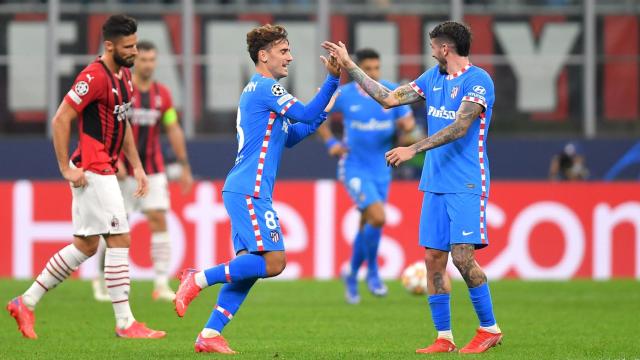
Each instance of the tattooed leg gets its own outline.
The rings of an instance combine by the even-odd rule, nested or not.
[[[451,287],[450,279],[446,272],[446,268],[448,259],[448,253],[443,251],[432,249],[426,249],[425,262],[427,269],[427,277],[428,293],[429,295],[442,294],[446,294],[450,293]]]
[[[484,272],[476,261],[474,256],[475,248],[473,244],[457,244],[452,246],[452,256],[454,264],[460,272],[468,287],[473,288],[477,287],[487,282],[487,278]]]

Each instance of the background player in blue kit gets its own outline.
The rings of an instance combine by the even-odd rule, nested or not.
[[[451,331],[450,296],[451,284],[446,271],[449,253],[469,288],[470,297],[480,322],[476,335],[460,352],[465,353],[481,353],[502,341],[502,334],[496,322],[486,276],[476,261],[474,251],[488,245],[485,216],[486,204],[489,194],[489,170],[486,149],[486,139],[495,98],[493,82],[486,72],[470,63],[468,57],[471,44],[471,31],[465,24],[449,21],[437,25],[429,34],[433,57],[439,62],[412,82],[392,90],[367,76],[350,58],[344,44],[323,43],[323,45],[370,95],[387,108],[415,102],[426,99],[428,131],[428,137],[410,146],[396,148],[386,153],[386,161],[394,167],[414,157],[418,152],[427,151],[419,188],[424,194],[420,225],[420,245],[426,248],[425,261],[427,267],[429,302],[438,337],[433,345],[416,351],[422,353],[450,352],[456,349]]]
[[[209,320],[197,338],[195,345],[196,352],[235,353],[220,334],[225,325],[232,319],[257,279],[276,276],[284,270],[286,263],[283,237],[278,217],[272,206],[272,195],[277,171],[283,148],[293,146],[315,131],[326,118],[325,110],[339,84],[340,69],[335,58],[321,58],[329,73],[318,94],[305,106],[276,81],[287,76],[292,57],[285,28],[281,26],[265,25],[249,31],[246,39],[249,53],[256,66],[256,71],[242,92],[237,113],[237,127],[238,151],[235,164],[227,176],[223,190],[223,202],[231,220],[231,236],[237,257],[226,263],[198,272],[192,269],[183,270],[175,301],[176,311],[181,318],[190,303],[203,288],[220,283],[224,283],[219,293],[218,300]]]
[[[361,213],[361,217],[359,229],[354,240],[349,272],[344,277],[346,288],[345,296],[348,303],[355,304],[360,302],[357,284],[357,273],[363,262],[367,261],[367,287],[374,296],[383,296],[387,294],[387,288],[380,278],[378,271],[377,255],[385,218],[384,205],[386,201],[391,177],[391,169],[387,167],[384,157],[385,152],[392,148],[398,129],[406,134],[415,128],[415,121],[410,106],[400,106],[393,109],[385,109],[365,92],[355,81],[339,87],[340,96],[336,100],[331,112],[342,113],[344,129],[342,141],[336,140],[326,122],[318,130],[326,145],[331,156],[341,156],[338,166],[338,178],[346,187],[352,199]],[[380,79],[380,56],[375,50],[367,48],[356,51],[355,56],[358,66],[370,77],[391,89],[395,89],[397,85]]]

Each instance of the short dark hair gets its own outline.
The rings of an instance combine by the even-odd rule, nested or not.
[[[284,26],[267,24],[256,28],[255,28],[246,34],[247,49],[254,64],[258,64],[258,52],[264,49],[268,49],[273,45],[281,41],[288,41],[287,37],[288,34]]]
[[[134,35],[137,31],[137,23],[135,19],[129,16],[122,14],[110,16],[102,26],[102,33],[104,40],[113,41],[120,37],[125,36]]]
[[[367,59],[379,59],[380,57],[379,53],[373,49],[371,48],[364,48],[357,50],[354,55],[357,63],[359,64],[363,61]]]
[[[137,44],[137,49],[140,51],[152,51],[156,50],[156,48],[155,44],[150,41],[144,40],[140,40]]]
[[[462,23],[452,21],[448,21],[437,25],[429,34],[430,39],[440,39],[445,41],[454,45],[456,53],[461,56],[468,56],[471,47],[472,35],[470,28],[466,25]]]

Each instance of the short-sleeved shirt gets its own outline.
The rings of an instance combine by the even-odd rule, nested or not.
[[[78,146],[71,156],[71,160],[76,167],[99,174],[107,175],[116,174],[116,162],[119,156],[125,135],[127,118],[131,103],[131,95],[133,90],[130,71],[124,67],[120,69],[118,76],[114,75],[101,60],[97,59],[80,72],[63,101],[70,105],[78,114],[79,140]]]
[[[493,81],[488,73],[479,67],[470,64],[457,73],[450,75],[440,73],[438,66],[432,67],[409,85],[426,100],[428,135],[431,136],[455,121],[457,111],[464,100],[482,105],[484,112],[472,123],[465,136],[427,152],[419,186],[419,190],[437,193],[473,193],[485,197],[489,197],[490,174],[486,143],[495,98]]]
[[[165,113],[173,108],[171,93],[167,87],[154,81],[148,91],[142,92],[134,86],[132,102],[133,106],[131,120],[133,134],[142,165],[147,175],[164,172],[164,161],[161,149],[160,135],[161,131],[161,124]],[[129,175],[133,175],[133,169],[129,163],[125,162],[127,169]]]
[[[391,179],[391,168],[387,166],[384,154],[392,148],[396,132],[396,121],[401,118],[411,113],[411,108],[407,106],[401,106],[390,109],[384,109],[376,100],[372,98],[355,82],[351,82],[340,87],[340,94],[337,98],[332,111],[342,113],[344,129],[343,141],[349,150],[339,162],[338,177],[342,178],[346,172],[377,179]],[[398,85],[381,79],[380,83],[390,89],[395,89]]]
[[[242,91],[237,112],[236,124],[238,144],[238,151],[235,163],[227,176],[223,189],[225,191],[243,194],[257,198],[271,199],[278,167],[288,134],[288,128],[291,123],[285,116],[290,107],[298,100],[286,91],[284,87],[275,80],[255,73]]]

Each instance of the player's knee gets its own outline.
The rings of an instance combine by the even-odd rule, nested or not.
[[[469,265],[475,263],[473,252],[460,250],[454,247],[451,252],[453,264],[460,270],[465,269],[469,267]]]
[[[120,234],[108,236],[106,240],[108,247],[117,248],[129,248],[130,246],[130,237],[128,233],[124,234]]]
[[[283,252],[278,252],[278,254],[274,256],[270,256],[267,258],[267,262],[266,266],[267,270],[267,274],[270,278],[278,275],[282,273],[286,267],[286,257]]]
[[[425,262],[427,269],[431,271],[445,269],[447,263],[448,257],[448,253],[442,251],[438,251],[431,249],[427,249],[425,253]]]
[[[368,208],[366,212],[366,220],[369,225],[376,227],[383,227],[386,221],[386,219],[383,205],[380,203],[375,203]]]
[[[370,217],[368,222],[371,226],[376,227],[383,227],[386,221],[384,213],[380,213],[378,214],[374,214],[374,215]]]
[[[150,230],[153,232],[159,232],[166,231],[167,229],[165,213],[164,211],[151,211],[146,214],[149,224]]]

